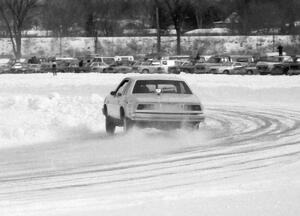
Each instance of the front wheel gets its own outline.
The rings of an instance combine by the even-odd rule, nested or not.
[[[106,132],[111,135],[112,135],[116,132],[115,131],[116,126],[112,119],[108,116],[106,116],[106,125],[105,123],[106,128]]]

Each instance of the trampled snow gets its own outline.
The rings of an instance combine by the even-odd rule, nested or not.
[[[128,74],[109,74],[89,73],[87,74],[36,74],[0,75],[0,82],[0,215],[242,215],[300,215],[300,187],[300,76],[234,76],[183,74],[178,75],[187,81],[204,104],[207,120],[198,131],[191,132],[182,130],[168,131],[161,131],[153,129],[136,129],[125,135],[120,128],[114,137],[106,136],[104,129],[104,118],[101,110],[105,96]]]

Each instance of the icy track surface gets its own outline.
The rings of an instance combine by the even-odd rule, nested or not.
[[[178,75],[186,80],[203,102],[207,119],[199,131],[191,132],[179,130],[169,132],[150,129],[136,129],[125,135],[120,129],[115,137],[106,136],[104,129],[104,120],[101,110],[104,98],[118,83],[126,75],[98,74],[59,74],[55,78],[50,74],[28,75],[0,75],[0,215],[56,215],[171,215],[271,215],[300,215],[300,76],[256,76]]]

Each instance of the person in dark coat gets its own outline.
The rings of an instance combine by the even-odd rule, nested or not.
[[[282,45],[279,45],[277,48],[279,55],[280,56],[284,55],[283,54],[283,49]]]
[[[55,60],[53,60],[52,63],[52,68],[53,76],[56,76],[57,74],[57,64]]]

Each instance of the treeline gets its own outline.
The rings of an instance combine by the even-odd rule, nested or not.
[[[247,35],[252,34],[298,34],[300,23],[300,0],[289,0],[285,1],[281,0],[0,0],[0,30],[2,34],[10,37],[15,55],[20,57],[21,49],[21,38],[24,31],[31,29],[45,30],[51,32],[52,36],[66,37],[71,36],[84,36],[97,38],[99,36],[119,36],[124,35],[124,30],[135,30],[156,29],[158,25],[163,33],[167,29],[175,29],[177,40],[177,53],[180,53],[180,38],[181,34],[190,30],[216,27],[217,25],[230,29],[231,34]]]
[[[125,29],[134,29],[138,30],[156,28],[157,24],[156,19],[158,8],[159,22],[161,29],[180,28],[181,33],[194,29],[214,27],[216,21],[225,21],[226,27],[230,28],[233,34],[261,34],[270,32],[270,30],[275,30],[277,34],[293,34],[297,33],[297,27],[295,22],[300,19],[298,11],[300,10],[300,0],[290,0],[286,1],[280,0],[41,0],[35,0],[35,8],[28,13],[28,18],[22,27],[24,30],[33,28],[42,29],[50,31],[57,35],[70,36],[95,36],[96,32],[99,36],[119,36],[123,34]],[[2,31],[7,30],[2,17],[1,22]],[[0,0],[0,2],[6,2],[11,0]],[[27,0],[16,0],[25,2]]]

